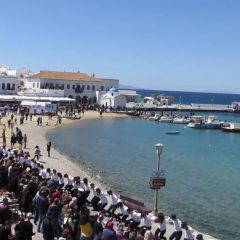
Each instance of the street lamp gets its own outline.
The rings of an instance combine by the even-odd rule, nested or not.
[[[158,190],[160,190],[161,186],[165,186],[165,178],[162,176],[164,176],[164,172],[160,170],[160,157],[162,153],[164,145],[159,143],[155,145],[156,153],[158,158],[157,161],[157,170],[152,178],[150,178],[150,188],[154,189],[155,190],[154,205],[154,215],[157,216],[158,212]]]

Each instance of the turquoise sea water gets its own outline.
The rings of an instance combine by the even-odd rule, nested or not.
[[[186,220],[192,227],[221,239],[239,239],[240,231],[238,226],[240,218],[238,214],[240,210],[239,198],[240,194],[240,160],[239,155],[240,134],[226,133],[219,130],[201,130],[191,129],[181,125],[153,122],[136,118],[116,119],[103,119],[92,120],[56,129],[49,133],[48,138],[52,141],[54,146],[62,150],[76,161],[83,165],[87,168],[93,170],[93,174],[99,179],[103,179],[110,188],[117,192],[122,192],[145,202],[149,207],[153,207],[153,190],[149,189],[149,179],[157,164],[157,158],[154,147],[157,142],[165,145],[161,158],[161,169],[165,170],[167,181],[166,187],[159,191],[159,208],[166,214],[176,213],[182,220]],[[240,116],[232,114],[218,114],[221,120],[240,120]],[[163,132],[172,130],[180,130],[180,135],[168,135]]]

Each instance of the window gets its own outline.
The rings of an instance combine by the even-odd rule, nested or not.
[[[87,86],[87,90],[90,90],[90,86],[88,84]]]
[[[5,87],[5,83],[2,83],[2,88],[4,91]]]
[[[33,83],[33,88],[35,88],[35,83]]]
[[[72,89],[75,89],[75,85],[72,85]]]
[[[68,89],[70,89],[70,85],[68,83],[67,88]]]
[[[11,88],[10,83],[7,83],[7,90],[11,90]]]
[[[93,85],[92,88],[93,92],[95,89],[95,85]]]
[[[15,84],[12,84],[12,90],[15,90]]]
[[[85,88],[85,85],[82,85],[82,90],[86,89]]]
[[[100,89],[102,92],[104,90],[104,86],[101,86]]]
[[[64,88],[64,84],[62,84],[61,87],[62,91]]]

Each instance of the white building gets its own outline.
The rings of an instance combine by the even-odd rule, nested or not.
[[[15,69],[11,69],[11,68],[4,65],[0,65],[0,75],[9,76],[17,76],[17,70]]]
[[[108,79],[96,78],[94,75],[90,76],[84,73],[77,72],[73,72],[45,71],[40,71],[40,73],[27,77],[24,81],[24,91],[21,93],[24,95],[35,95],[44,96],[67,97],[76,99],[76,101],[84,103],[91,102],[91,103],[96,102],[96,91],[104,91],[108,90],[113,87],[118,88],[119,84],[119,80],[113,79]]]
[[[0,73],[0,94],[8,94],[12,95],[13,94],[17,94],[19,82],[17,77],[16,76],[12,76],[2,75]]]
[[[98,102],[101,106],[103,105],[106,107],[111,107],[115,109],[119,107],[126,107],[126,103],[131,102],[138,102],[140,98],[140,95],[135,92],[137,91],[129,90],[118,90],[115,88],[111,88],[108,92],[102,93],[97,92]]]

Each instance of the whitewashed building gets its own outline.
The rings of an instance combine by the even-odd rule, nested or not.
[[[91,76],[84,73],[77,72],[73,72],[45,71],[40,71],[40,72],[31,76],[27,77],[24,81],[24,89],[22,92],[23,95],[32,95],[62,97],[67,97],[76,99],[77,102],[87,103],[88,102],[92,103],[96,102],[96,91],[104,91],[108,90],[113,87],[118,88],[119,86],[119,80],[114,79],[110,79],[98,78],[93,75]]]
[[[136,91],[130,90],[119,90],[116,88],[111,88],[108,92],[102,93],[104,92],[97,92],[97,98],[98,102],[101,106],[103,105],[106,107],[110,107],[115,109],[120,107],[122,108],[127,106],[125,105],[129,102],[139,102],[140,96]]]
[[[18,86],[19,82],[17,77],[16,76],[12,76],[0,75],[0,94],[9,94],[7,95],[17,94],[18,90]]]

